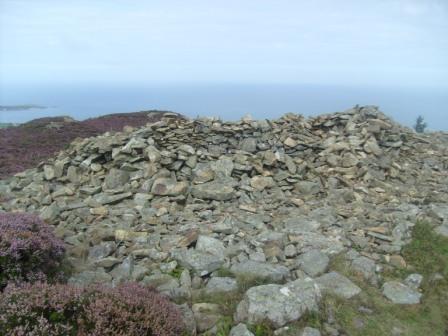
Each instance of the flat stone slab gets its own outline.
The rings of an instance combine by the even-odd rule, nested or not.
[[[422,294],[415,290],[397,281],[392,281],[384,283],[383,288],[383,295],[391,301],[396,304],[416,304],[420,303],[420,301]]]
[[[173,257],[184,267],[190,270],[192,270],[199,275],[202,276],[206,275],[218,269],[223,265],[224,261],[223,259],[215,255],[205,252],[192,249],[188,249],[187,251],[183,251],[179,253],[173,253]]]
[[[318,250],[312,250],[300,255],[297,259],[297,265],[307,274],[312,277],[315,277],[323,273],[327,270],[330,259],[327,255]]]
[[[288,277],[290,273],[288,268],[284,266],[249,260],[244,262],[233,265],[230,270],[235,276],[247,277],[261,280],[266,281],[278,282],[282,281]]]
[[[330,272],[319,277],[315,279],[317,284],[322,292],[332,294],[345,299],[349,299],[357,295],[361,292],[361,289],[350,280],[344,276],[336,272]]]
[[[243,299],[239,304],[234,318],[238,322],[246,322],[250,324],[254,324],[266,322],[277,328],[279,328],[291,322],[299,320],[307,311],[317,311],[321,296],[319,288],[311,278],[296,280],[285,285],[280,285],[272,284],[253,287],[246,292]]]

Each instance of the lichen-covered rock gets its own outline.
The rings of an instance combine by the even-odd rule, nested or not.
[[[331,272],[323,275],[315,279],[317,284],[323,293],[329,293],[335,295],[344,299],[349,299],[357,295],[361,292],[361,289],[350,280],[344,276],[336,272]]]
[[[318,310],[318,305],[321,296],[319,289],[313,281],[308,279],[294,281],[285,285],[278,285],[272,284],[259,286],[250,288],[245,294],[243,300],[239,304],[235,316],[235,321],[245,322],[252,324],[256,324],[266,322],[277,328],[281,327],[291,322],[299,320],[306,312]]]
[[[238,277],[242,277],[264,281],[280,282],[286,279],[290,274],[289,269],[285,266],[249,260],[244,262],[233,265],[230,270],[234,275]]]
[[[383,284],[383,295],[391,301],[396,304],[401,304],[405,305],[416,304],[420,303],[420,301],[422,294],[414,289],[407,286],[397,281],[390,281]]]

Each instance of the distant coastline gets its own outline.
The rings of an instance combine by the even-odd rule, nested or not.
[[[1,123],[0,121],[0,129],[5,128],[17,126],[20,124],[16,123]]]
[[[20,105],[0,105],[0,111],[16,111],[34,109],[46,109],[49,107],[33,104],[24,104]]]

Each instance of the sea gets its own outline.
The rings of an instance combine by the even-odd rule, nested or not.
[[[5,85],[0,88],[0,106],[31,104],[46,106],[48,108],[13,111],[0,111],[0,123],[21,123],[37,118],[52,116],[67,115],[80,120],[111,113],[132,112],[148,110],[167,110],[177,112],[193,118],[199,116],[212,116],[227,120],[237,120],[249,114],[254,118],[277,118],[286,113],[291,112],[308,116],[343,111],[356,105],[377,105],[385,113],[396,121],[411,127],[419,115],[423,116],[430,130],[448,130],[448,88],[348,86],[289,84],[197,84],[124,85],[114,84],[101,85],[86,83],[82,85],[78,84],[44,85]]]

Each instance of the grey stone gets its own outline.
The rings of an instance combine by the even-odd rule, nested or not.
[[[110,274],[113,278],[113,280],[114,284],[118,284],[127,281],[129,281],[133,272],[134,266],[134,260],[132,256],[133,255],[131,255],[124,259],[122,263],[114,268],[110,273]]]
[[[39,216],[42,220],[50,222],[53,222],[59,215],[61,211],[61,210],[57,204],[55,203],[57,202],[54,202],[50,205],[42,208],[42,209]]]
[[[327,255],[318,250],[311,250],[301,255],[297,258],[297,265],[307,274],[312,277],[315,277],[324,273],[325,273],[328,267],[330,259]]]
[[[221,308],[218,304],[208,303],[196,303],[192,305],[192,309],[196,323],[198,333],[199,332],[204,332],[212,328],[220,319],[222,317],[221,312]]]
[[[101,193],[102,194],[97,194],[94,198],[97,202],[103,205],[107,204],[111,204],[118,203],[127,198],[129,198],[133,196],[132,192],[124,192],[126,193],[122,193],[113,195],[109,195]]]
[[[196,245],[196,250],[209,253],[217,256],[223,259],[224,259],[225,249],[224,244],[220,240],[210,237],[202,235],[200,235],[197,240]]]
[[[245,324],[241,323],[239,323],[239,324],[233,327],[230,331],[229,336],[254,336],[254,334],[249,330]]]
[[[290,274],[288,268],[284,266],[266,263],[258,262],[250,260],[244,262],[235,264],[229,269],[235,276],[240,277],[244,277],[251,278],[263,281],[281,282],[287,278]]]
[[[416,304],[420,303],[420,301],[422,294],[411,288],[397,281],[390,281],[383,284],[383,295],[391,301],[396,304],[402,304],[406,305],[411,304]]]
[[[121,170],[114,168],[112,168],[106,176],[104,181],[104,185],[106,189],[115,189],[121,187],[126,184],[129,180],[129,172]]]
[[[223,259],[215,255],[205,252],[192,249],[188,249],[187,251],[183,251],[179,253],[174,253],[173,257],[184,267],[190,270],[192,270],[199,275],[202,276],[206,275],[218,269],[223,265],[224,261]]]
[[[169,291],[175,288],[179,287],[179,281],[175,278],[167,274],[154,274],[149,276],[145,276],[142,281],[145,285],[154,287],[155,288],[159,291],[163,292],[164,291]]]
[[[98,245],[94,246],[89,249],[89,259],[99,260],[100,259],[110,256],[116,249],[116,244],[113,242],[102,242]]]
[[[405,281],[404,279],[405,284],[411,288],[416,290],[420,287],[423,280],[423,276],[421,274],[413,273],[406,277]]]
[[[445,237],[448,237],[448,220],[445,220],[445,222],[443,224],[436,227],[435,230],[436,233]]]
[[[209,295],[220,294],[227,294],[236,293],[238,290],[238,284],[236,280],[236,279],[228,277],[212,277],[207,283],[207,284],[205,288],[205,293]]]
[[[188,187],[188,183],[184,181],[178,182],[171,178],[159,178],[154,181],[151,190],[152,194],[160,196],[177,196],[183,194],[187,191]]]
[[[257,190],[261,191],[267,188],[271,188],[275,186],[275,183],[272,177],[258,176],[259,175],[252,177],[250,181],[251,186]]]
[[[305,327],[302,332],[300,336],[321,336],[321,334],[319,330],[315,328],[307,327]]]
[[[222,201],[231,200],[235,195],[235,191],[233,187],[224,183],[226,182],[213,181],[215,182],[210,182],[196,185],[192,186],[191,190],[191,194],[195,197],[201,199]]]
[[[181,312],[186,331],[188,332],[188,335],[195,336],[196,336],[197,332],[196,327],[196,323],[193,312],[186,302],[185,303],[181,305],[177,305],[177,306]]]
[[[112,276],[104,271],[102,268],[98,268],[94,271],[84,271],[80,273],[74,275],[68,279],[68,283],[74,285],[81,287],[87,286],[91,284],[109,284],[112,280]]]
[[[251,153],[254,153],[257,149],[257,140],[254,138],[246,138],[241,141],[240,146],[241,150]]]
[[[357,257],[352,261],[351,266],[354,270],[355,271],[361,273],[363,277],[367,280],[371,279],[375,276],[376,266],[375,262],[373,260],[363,256],[358,256],[360,257]]]
[[[315,231],[319,229],[321,225],[320,223],[312,219],[307,218],[303,216],[299,217],[294,217],[288,218],[283,222],[284,226],[284,230],[289,233],[293,233],[293,234],[305,232]]]
[[[344,299],[349,299],[357,295],[361,292],[361,289],[346,277],[336,272],[331,272],[323,275],[315,279],[316,282],[323,293],[328,293],[333,294]]]
[[[309,279],[300,279],[284,285],[269,284],[250,288],[245,294],[243,299],[239,304],[235,316],[236,322],[246,322],[250,324],[254,324],[266,322],[277,328],[281,327],[291,322],[299,320],[306,312],[318,310],[318,304],[321,297],[319,289],[313,281]]]

